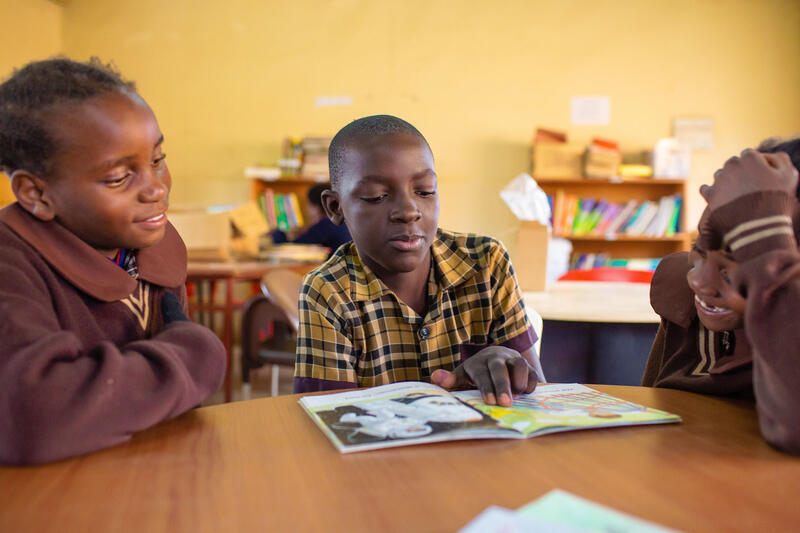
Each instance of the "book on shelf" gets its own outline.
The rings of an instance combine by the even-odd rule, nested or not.
[[[642,201],[630,200],[623,205],[610,202],[604,199],[597,199],[567,194],[559,189],[552,200],[555,207],[553,218],[553,234],[568,237],[595,236],[613,239],[619,235],[656,237],[673,236],[678,230],[682,202],[680,195],[665,196],[656,201],[646,200]]]
[[[483,403],[479,392],[474,390],[449,392],[435,385],[421,382],[402,382],[360,390],[302,397],[298,402],[341,453],[346,453],[425,443],[471,439],[520,439],[560,432],[605,427],[680,422],[679,416],[626,401],[578,384],[542,384],[532,393],[515,398],[511,407],[490,406]]]
[[[266,188],[259,199],[258,204],[270,230],[279,229],[283,231],[287,231],[292,228],[302,226],[304,221],[298,199],[296,193],[276,194],[272,188]]]
[[[605,267],[624,268],[634,270],[654,271],[660,262],[661,258],[614,258],[610,257],[606,254],[600,253],[596,254],[592,253],[580,254],[575,253],[570,257],[569,266],[569,270],[588,270],[594,268]]]

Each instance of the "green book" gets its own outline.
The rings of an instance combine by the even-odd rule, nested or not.
[[[285,208],[284,209],[283,195],[275,195],[275,208],[276,212],[278,229],[284,231],[288,231],[290,228],[290,226]]]

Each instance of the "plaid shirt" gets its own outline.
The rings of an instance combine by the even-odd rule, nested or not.
[[[439,229],[432,247],[426,314],[423,318],[402,301],[361,261],[354,243],[343,246],[324,264],[306,275],[299,302],[299,327],[295,373],[295,392],[353,387],[365,387],[409,380],[429,381],[435,369],[453,370],[465,358],[490,345],[502,344],[522,352],[534,345],[536,335],[529,323],[520,292],[507,252],[501,243],[489,237],[447,232]]]

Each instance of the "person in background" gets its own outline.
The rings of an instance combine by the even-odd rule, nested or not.
[[[430,381],[447,389],[477,387],[488,404],[511,405],[513,394],[531,392],[543,377],[535,349],[536,334],[528,319],[517,280],[503,244],[489,237],[449,232],[438,228],[439,204],[437,181],[431,149],[422,134],[408,122],[386,114],[357,119],[340,130],[329,145],[329,160],[332,189],[322,193],[323,206],[334,224],[346,224],[355,242],[339,248],[328,261],[305,276],[299,303],[299,326],[294,388],[300,392],[370,386],[410,380]]]
[[[330,184],[321,183],[313,185],[307,192],[307,213],[310,225],[298,235],[292,238],[279,229],[273,230],[272,235],[274,244],[279,244],[288,242],[300,244],[317,244],[329,248],[332,254],[342,245],[352,240],[347,226],[334,224],[326,215],[322,204],[322,195],[324,191],[330,188]]]
[[[800,138],[784,142],[767,141],[756,150],[745,150],[740,157],[732,157],[714,176],[714,185],[703,185],[700,192],[708,204],[700,220],[698,238],[691,251],[672,254],[661,261],[651,282],[651,304],[662,319],[643,377],[643,385],[682,389],[700,393],[741,396],[755,399],[761,433],[771,445],[788,452],[800,454],[800,330],[794,320],[800,311],[800,251],[797,244],[800,231],[800,204],[797,197]]]
[[[96,58],[84,64],[65,58],[29,63],[0,85],[0,168],[9,175],[17,202],[0,211],[0,462],[8,464],[42,463],[89,452],[127,441],[134,433],[194,408],[219,388],[225,373],[226,357],[222,343],[210,330],[189,321],[186,315],[186,247],[166,217],[171,178],[163,150],[164,137],[153,112],[131,83]]]

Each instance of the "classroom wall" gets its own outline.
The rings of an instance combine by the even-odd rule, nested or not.
[[[49,0],[0,0],[0,20],[4,21],[2,32],[3,36],[2,53],[0,53],[0,80],[10,75],[13,69],[31,60],[47,58],[60,52],[62,43],[62,26],[61,7]],[[11,203],[14,199],[7,176],[0,172],[0,206]]]
[[[491,234],[513,244],[515,221],[497,194],[513,176],[528,169],[528,145],[536,125],[564,129],[578,142],[596,135],[618,139],[628,152],[651,147],[657,139],[669,135],[673,116],[711,116],[715,126],[715,148],[694,154],[691,190],[695,191],[728,156],[771,135],[800,133],[800,4],[795,1],[591,0],[482,2],[475,0],[411,0],[399,2],[364,0],[255,1],[147,0],[68,0],[63,6],[63,52],[81,60],[93,55],[114,60],[126,76],[133,78],[161,121],[174,182],[173,203],[222,203],[246,201],[250,190],[241,170],[249,164],[275,162],[283,135],[331,134],[351,119],[373,113],[394,113],[414,123],[428,137],[436,158],[442,198],[441,226]],[[569,103],[573,95],[609,95],[612,108],[611,125],[600,127],[570,126]],[[354,104],[344,107],[315,107],[317,96],[350,96]],[[704,205],[695,192],[689,199],[690,222],[695,224]]]

